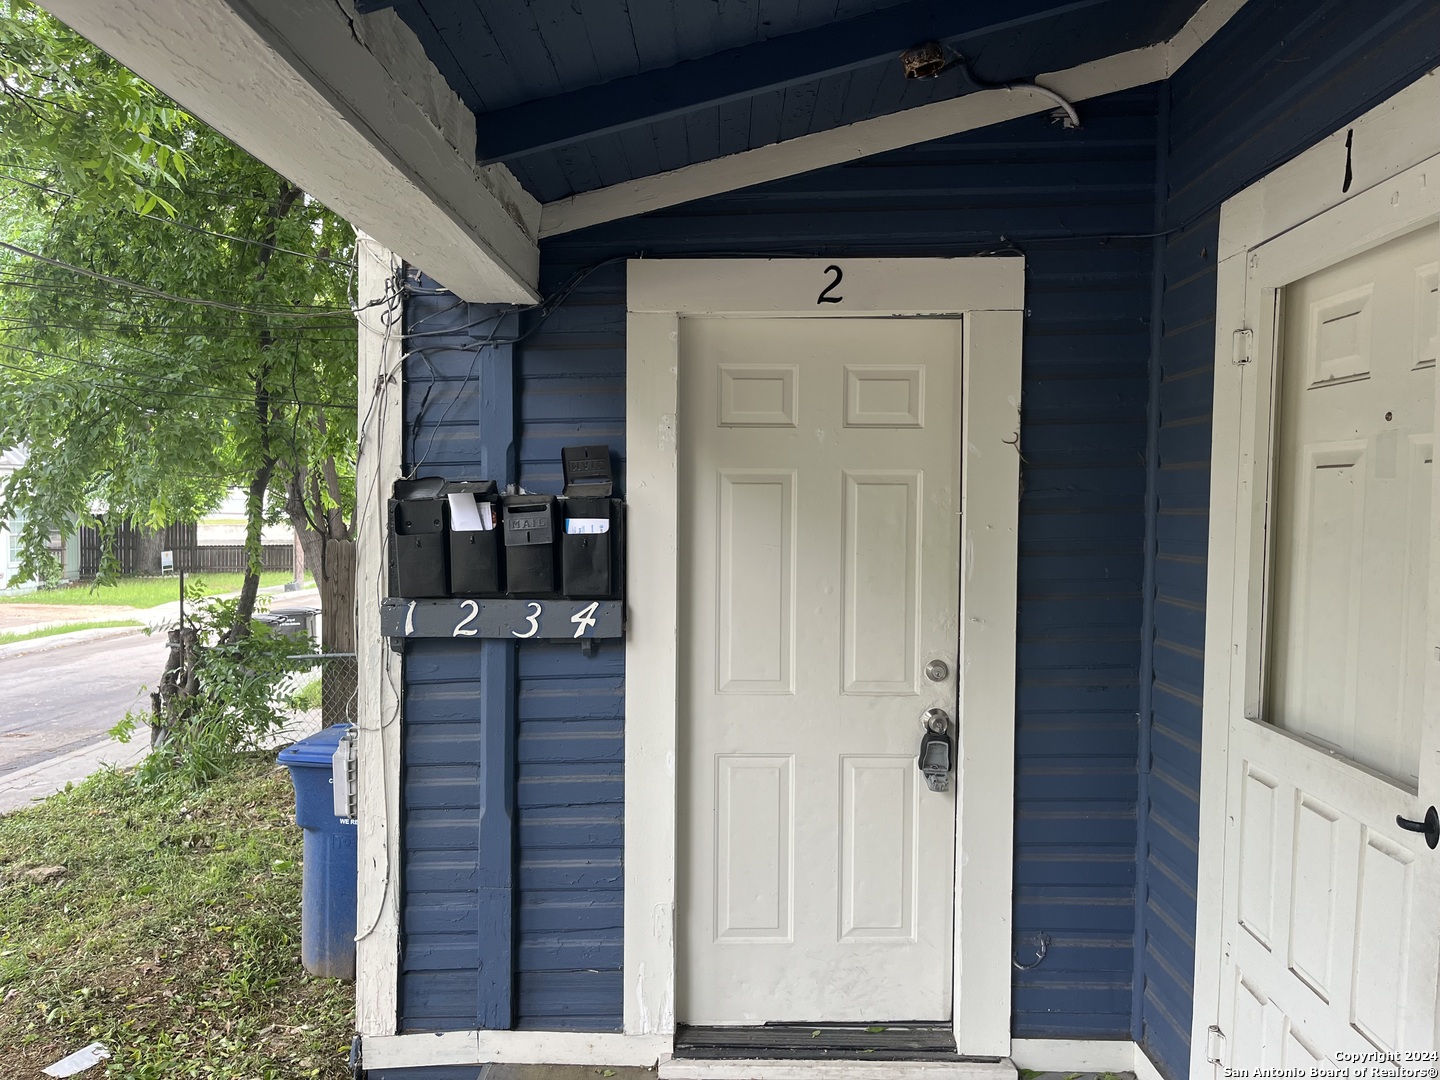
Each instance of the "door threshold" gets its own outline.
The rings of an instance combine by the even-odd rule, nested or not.
[[[957,1053],[952,1028],[948,1023],[782,1023],[748,1026],[707,1027],[680,1025],[676,1032],[673,1056],[660,1062],[659,1080],[899,1080],[913,1077],[917,1080],[1014,1080],[1016,1069],[1008,1060],[965,1058]]]
[[[959,1060],[950,1023],[891,1022],[885,1023],[784,1023],[745,1026],[706,1026],[680,1025],[676,1030],[674,1054],[675,1059],[826,1060],[894,1061],[899,1060]]]

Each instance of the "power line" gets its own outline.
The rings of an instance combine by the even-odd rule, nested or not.
[[[101,389],[108,389],[122,394],[147,393],[160,394],[175,397],[225,401],[250,405],[254,404],[253,397],[207,393],[155,387],[138,387],[98,380],[72,377],[71,381]],[[271,399],[283,404],[321,408],[338,408],[351,409],[356,407],[355,402],[315,402],[291,399],[279,394],[270,394]],[[54,378],[54,373],[0,361],[1,368],[44,378]],[[35,354],[37,350],[29,350],[0,343],[0,347]],[[86,363],[54,354],[47,354],[58,359],[81,364]]]
[[[151,377],[139,372],[125,370],[117,365],[110,365],[28,347],[11,344],[0,341],[0,348],[26,353],[41,358],[46,358],[93,368],[115,374],[141,378]],[[298,399],[298,391],[296,397],[279,399],[288,403],[319,408],[352,408],[351,402],[315,402]],[[191,383],[202,390],[212,390],[230,400],[254,401],[251,397],[234,398],[226,394],[227,388],[203,383]],[[160,353],[134,348],[133,351],[144,353],[178,365],[180,361]],[[158,375],[153,378],[185,378],[178,372],[172,376]]]
[[[95,271],[43,255],[1,240],[0,248],[73,273],[128,289],[145,296],[172,302],[191,304],[252,315],[282,318],[314,318],[350,314],[354,309],[287,311],[283,309],[263,309],[203,298],[175,294],[120,277]]]
[[[211,230],[176,219],[167,218],[151,214],[144,214],[122,207],[112,207],[122,213],[144,220],[180,228],[219,239],[229,240],[348,269],[352,265],[347,261],[291,249],[257,240]],[[25,187],[55,195],[68,200],[76,197],[72,194],[50,186],[29,181],[0,172],[0,178]],[[244,196],[236,196],[247,201],[265,201],[250,199]]]

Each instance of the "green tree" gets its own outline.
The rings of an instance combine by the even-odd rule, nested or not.
[[[300,532],[308,563],[321,585],[327,649],[353,648],[353,554],[349,526],[354,497],[356,324],[352,313],[354,233],[344,221],[32,5],[0,0],[0,439],[0,443],[27,446],[30,459],[4,493],[0,514],[24,510],[24,569],[41,572],[46,538],[96,516],[154,527],[198,518],[232,485],[246,489],[250,570],[228,634],[231,641],[247,632],[258,585],[260,534],[267,514],[287,516]]]
[[[28,3],[0,0],[0,99],[4,105],[0,158],[7,170],[36,171],[51,177],[59,186],[90,202],[118,200],[143,213],[169,206],[163,196],[184,173],[186,161],[180,142],[194,122],[176,105],[138,77]]]

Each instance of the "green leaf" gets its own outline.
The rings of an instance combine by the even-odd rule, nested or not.
[[[883,1025],[872,1025],[865,1030],[869,1033],[874,1034],[882,1033],[887,1030],[887,1026]]]

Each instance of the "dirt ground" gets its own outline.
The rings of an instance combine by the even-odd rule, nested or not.
[[[0,605],[0,632],[37,624],[46,625],[61,622],[86,621],[109,621],[135,618],[139,609],[122,606],[92,606],[16,603]]]

